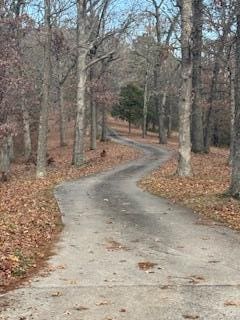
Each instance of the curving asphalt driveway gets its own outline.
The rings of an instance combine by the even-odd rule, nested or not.
[[[186,209],[175,205],[140,190],[136,185],[137,181],[150,170],[162,163],[170,156],[169,152],[150,145],[135,144],[145,152],[145,156],[139,160],[128,163],[108,172],[63,184],[57,188],[56,194],[63,217],[65,228],[56,249],[56,253],[49,262],[54,270],[45,277],[38,276],[28,285],[0,297],[0,320],[61,320],[118,320],[213,319],[240,319],[240,234],[224,227],[210,223],[202,223],[198,216]],[[149,265],[154,268],[146,270]]]

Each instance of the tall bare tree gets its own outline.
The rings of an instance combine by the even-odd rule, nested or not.
[[[76,166],[81,166],[84,162],[84,141],[85,117],[87,105],[86,102],[86,88],[88,71],[93,65],[110,57],[115,53],[114,49],[95,57],[89,61],[89,55],[93,49],[94,52],[105,40],[126,30],[130,20],[127,18],[121,27],[114,27],[103,34],[100,33],[102,26],[107,18],[107,12],[112,0],[97,0],[93,2],[89,0],[77,0],[77,75],[77,103],[74,144],[72,162]],[[89,12],[94,12],[96,18],[89,23]]]
[[[159,3],[155,0],[151,0],[152,3],[154,7],[154,13],[153,15],[155,19],[155,23],[156,35],[157,43],[156,62],[154,70],[154,79],[155,99],[155,103],[156,109],[158,113],[159,135],[159,143],[162,144],[166,144],[167,142],[167,133],[165,129],[165,111],[160,99],[159,84],[161,63],[163,63],[162,54],[162,44],[161,25],[161,21],[160,10],[163,3],[163,1],[160,1]]]
[[[183,0],[180,2],[181,18],[181,41],[182,63],[182,67],[181,72],[182,82],[180,91],[179,108],[179,151],[178,174],[181,176],[189,176],[192,174],[191,163],[191,148],[190,125],[190,116],[192,101],[192,33],[193,29],[192,22],[192,0]]]
[[[215,106],[216,101],[219,101],[219,84],[221,75],[227,67],[228,63],[229,51],[231,50],[232,40],[231,31],[234,21],[234,0],[229,0],[227,1],[221,1],[219,2],[213,1],[212,5],[205,11],[208,17],[208,25],[218,36],[215,41],[210,40],[209,43],[213,43],[214,55],[213,54],[214,59],[213,68],[211,79],[209,95],[207,101],[208,107],[205,113],[204,130],[204,152],[209,153],[213,138],[213,129],[214,119],[216,115],[216,110]],[[208,52],[212,52],[212,49],[208,47]]]
[[[50,73],[51,65],[51,9],[50,0],[44,0],[44,26],[46,31],[45,34],[46,37],[44,45],[44,68],[43,75],[42,94],[42,98],[40,114],[39,127],[38,138],[37,161],[37,167],[36,174],[38,178],[44,177],[46,174],[46,169],[47,147],[48,125],[49,101],[49,92],[51,72]]]
[[[87,68],[87,57],[89,50],[88,44],[87,15],[87,1],[83,0],[78,0],[77,3],[77,109],[76,113],[75,134],[74,142],[73,159],[73,164],[80,167],[84,162],[84,135],[85,119],[86,99],[85,101],[87,74],[86,70]]]
[[[149,93],[149,87],[148,89],[149,83],[149,67],[147,64],[147,69],[145,75],[144,91],[144,95],[143,112],[143,124],[142,133],[142,137],[145,138],[147,134],[147,117],[148,111]]]
[[[203,117],[201,103],[201,97],[202,79],[201,81],[202,73],[202,51],[203,43],[202,39],[203,25],[203,0],[193,0],[193,73],[192,77],[193,85],[193,93],[192,116],[191,129],[192,147],[192,151],[196,153],[200,153],[204,151],[203,138]]]
[[[235,65],[235,98],[234,119],[233,123],[234,129],[233,141],[232,164],[232,171],[231,178],[230,191],[231,195],[237,198],[240,198],[240,1],[237,1],[236,11],[237,21],[236,47],[235,60],[236,58]]]
[[[90,103],[91,121],[91,127],[90,142],[90,146],[91,150],[95,150],[97,146],[97,115],[96,104],[93,98],[93,90],[91,86],[90,91],[90,98],[89,96]],[[90,82],[92,82],[94,78],[94,68],[91,68],[89,74]]]

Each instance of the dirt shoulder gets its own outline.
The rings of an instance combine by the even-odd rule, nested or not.
[[[70,166],[72,145],[63,148],[55,147],[56,143],[51,139],[49,152],[56,162],[49,169],[47,178],[39,180],[35,180],[35,169],[34,165],[29,166],[20,161],[12,166],[11,179],[7,182],[0,185],[0,292],[11,288],[23,279],[27,278],[38,270],[43,264],[47,257],[51,254],[51,250],[55,242],[62,227],[59,211],[56,201],[53,195],[53,190],[55,186],[65,180],[74,179],[106,170],[126,161],[135,159],[140,156],[140,152],[132,148],[110,142],[99,143],[97,150],[93,151],[87,150],[87,164],[79,169]],[[106,150],[106,156],[101,157],[101,151]]]

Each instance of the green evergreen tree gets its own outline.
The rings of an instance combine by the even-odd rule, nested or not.
[[[138,87],[134,84],[129,84],[126,86],[121,88],[119,103],[113,107],[112,114],[112,115],[128,122],[129,124],[129,134],[131,131],[131,125],[134,124],[138,124],[141,120],[143,116],[143,112],[144,94],[142,89]]]

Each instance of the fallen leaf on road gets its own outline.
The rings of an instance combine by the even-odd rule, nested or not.
[[[152,262],[147,261],[145,262],[139,262],[138,265],[139,269],[145,271],[147,271],[154,268],[156,265],[157,267],[157,264]]]
[[[59,297],[63,295],[63,293],[59,291],[57,292],[55,292],[50,295],[53,297]]]
[[[240,300],[235,300],[237,301],[226,301],[224,304],[224,306],[235,306],[239,307],[240,305]]]
[[[110,303],[107,301],[104,301],[96,303],[96,306],[102,306],[107,305]]]
[[[80,311],[85,311],[89,309],[89,308],[82,306],[78,306],[74,308],[75,310]]]
[[[186,319],[199,319],[199,316],[195,315],[183,315],[183,318]]]
[[[118,242],[114,240],[110,240],[112,239],[106,241],[109,243],[107,244],[106,249],[111,251],[126,250],[127,250],[127,247]]]
[[[188,282],[195,284],[197,284],[201,282],[201,281],[205,281],[205,278],[203,276],[197,275],[193,275],[190,277],[190,281]]]

